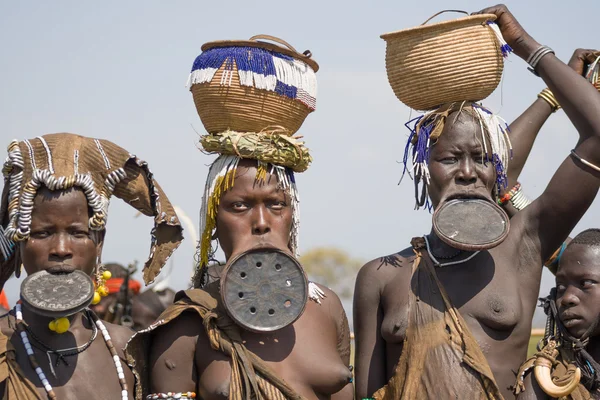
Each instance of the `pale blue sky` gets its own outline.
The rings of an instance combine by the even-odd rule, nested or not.
[[[147,161],[172,202],[183,209],[197,225],[201,196],[210,157],[196,150],[198,135],[204,131],[184,83],[203,42],[222,39],[246,39],[261,32],[281,37],[301,51],[310,49],[321,68],[317,74],[319,85],[317,108],[300,130],[315,159],[310,169],[297,177],[302,202],[301,251],[317,246],[338,246],[365,261],[407,247],[411,237],[428,231],[431,216],[425,211],[413,211],[412,183],[408,180],[397,186],[401,171],[400,161],[407,134],[403,125],[412,113],[396,99],[387,82],[384,59],[385,45],[380,34],[417,25],[442,8],[462,9],[472,12],[492,4],[481,1],[302,1],[258,2],[236,1],[106,1],[93,3],[77,1],[29,2],[0,0],[0,143],[3,147],[14,138],[28,138],[47,133],[65,131],[112,140]],[[600,1],[555,1],[507,1],[509,7],[528,31],[540,42],[551,46],[562,59],[567,60],[575,48],[598,46],[596,16],[600,14]],[[530,198],[540,194],[561,161],[576,142],[577,134],[561,111],[549,119],[520,180]],[[150,219],[134,218],[136,212],[116,198],[111,204],[104,260],[126,263],[134,259],[144,261],[148,255]],[[533,101],[544,83],[527,71],[524,62],[512,55],[507,62],[503,84],[485,103],[510,122]],[[187,239],[172,258],[175,268],[170,282],[177,290],[185,287],[191,273],[194,245]],[[600,204],[596,201],[574,232],[597,225]],[[18,282],[12,279],[6,287],[12,302],[18,294]],[[546,293],[553,281],[545,274],[542,291]]]

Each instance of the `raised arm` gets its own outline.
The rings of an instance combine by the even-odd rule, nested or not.
[[[385,344],[381,335],[381,327],[383,319],[383,311],[380,300],[382,286],[377,274],[379,262],[372,261],[361,268],[356,281],[353,306],[355,338],[355,398],[360,399],[372,396],[374,392],[386,384],[386,361]]]
[[[581,137],[573,149],[576,155],[569,155],[554,175],[544,193],[532,204],[513,218],[511,223],[518,234],[524,233],[532,240],[532,244],[539,248],[540,263],[550,256],[568,235],[587,210],[596,196],[600,182],[600,173],[581,162],[579,157],[595,165],[600,165],[600,94],[591,84],[551,53],[547,53],[538,60],[535,70],[554,94]],[[543,53],[538,52],[541,46],[520,25],[504,5],[499,5],[480,12],[497,14],[497,22],[504,37],[519,57],[527,60]],[[592,59],[591,52],[586,58]]]

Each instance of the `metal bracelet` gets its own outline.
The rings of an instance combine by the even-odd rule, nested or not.
[[[509,200],[514,208],[519,211],[523,210],[526,207],[530,204],[531,204],[531,200],[525,196],[523,192],[521,187],[519,187],[519,189],[515,191],[515,192]]]
[[[526,62],[531,66],[527,69],[535,75],[539,76],[535,69],[536,69],[537,65],[542,58],[546,55],[551,53],[555,54],[553,50],[549,47],[545,45],[542,45],[532,53]]]

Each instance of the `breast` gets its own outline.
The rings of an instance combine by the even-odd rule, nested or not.
[[[522,314],[517,295],[511,296],[508,292],[506,296],[500,296],[496,294],[489,294],[486,298],[480,305],[476,305],[476,309],[473,314],[480,323],[494,330],[501,331],[511,331],[518,323]]]

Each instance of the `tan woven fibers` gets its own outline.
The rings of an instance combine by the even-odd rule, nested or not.
[[[496,19],[494,15],[477,15],[385,34],[381,36],[387,42],[386,65],[389,82],[397,97],[406,105],[417,110],[429,110],[446,103],[466,100],[479,101],[489,96],[499,84],[502,74],[504,63],[500,48],[495,35],[485,22]]]
[[[194,84],[191,88],[197,111],[205,128],[209,133],[214,134],[230,130],[240,132],[259,132],[273,125],[282,126],[292,135],[298,130],[309,113],[313,111],[304,104],[297,100],[293,100],[270,91],[240,85],[237,67],[235,63],[231,72],[231,85],[221,85],[221,78],[225,69],[225,64],[217,71],[210,83]]]
[[[206,152],[213,153],[233,155],[243,158],[255,159],[267,163],[288,167],[297,172],[304,172],[313,160],[303,142],[296,138],[288,136],[287,132],[277,129],[254,133],[245,133],[230,131],[214,134],[205,135],[201,137],[200,142],[203,148]]]

